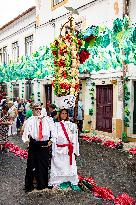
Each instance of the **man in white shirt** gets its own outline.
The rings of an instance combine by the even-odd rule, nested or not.
[[[48,185],[48,177],[49,157],[49,149],[56,136],[54,123],[52,119],[53,118],[51,118],[47,116],[41,116],[41,112],[42,108],[40,103],[36,103],[32,105],[33,112],[33,116],[28,119],[24,129],[22,139],[24,143],[28,143],[29,142],[28,156],[26,172],[25,181],[25,191],[28,192],[33,190],[34,188],[33,181],[35,178],[37,185],[37,189],[40,190],[47,188],[51,188]]]

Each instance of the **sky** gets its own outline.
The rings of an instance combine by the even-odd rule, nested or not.
[[[8,22],[17,16],[22,13],[29,8],[35,5],[35,0],[0,0],[0,27],[1,27]]]

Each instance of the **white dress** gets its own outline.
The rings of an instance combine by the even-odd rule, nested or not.
[[[56,138],[56,143],[53,143],[52,150],[53,148],[52,153],[51,168],[50,179],[49,184],[54,186],[55,185],[59,185],[64,182],[70,182],[74,185],[76,185],[78,184],[77,165],[76,167],[75,153],[78,157],[79,155],[79,150],[78,135],[77,126],[76,124],[69,121],[62,121],[65,127],[68,134],[69,138],[73,145],[72,163],[72,165],[70,165],[70,159],[68,153],[68,147],[57,147],[57,144],[61,145],[64,144],[68,144],[68,141],[64,134],[64,133],[61,126],[59,122],[55,122],[57,135]]]

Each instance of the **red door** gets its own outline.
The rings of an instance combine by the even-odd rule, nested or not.
[[[113,107],[113,86],[111,85],[99,85],[101,86],[96,86],[96,129],[100,131],[108,132],[112,132],[112,125]]]

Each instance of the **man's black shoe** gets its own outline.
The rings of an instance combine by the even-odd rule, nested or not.
[[[25,189],[25,193],[28,193],[34,190],[35,189]]]
[[[30,192],[34,190],[34,186],[33,188],[26,188],[24,187],[23,189],[25,192],[26,193]]]
[[[53,186],[49,186],[46,188],[51,189],[53,188]]]

